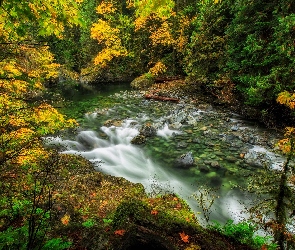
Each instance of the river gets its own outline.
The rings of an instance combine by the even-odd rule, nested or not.
[[[187,100],[176,103],[145,100],[142,92],[130,90],[129,83],[115,84],[110,84],[82,92],[72,91],[66,95],[68,106],[60,111],[79,120],[80,126],[75,133],[50,138],[50,143],[58,145],[63,153],[79,154],[95,163],[96,170],[115,176],[123,177],[134,183],[142,183],[148,193],[152,195],[157,195],[167,192],[175,193],[185,200],[195,212],[204,215],[204,210],[200,205],[200,197],[207,197],[202,200],[203,208],[208,208],[213,200],[213,204],[207,212],[210,219],[222,222],[232,218],[235,222],[246,217],[245,206],[252,201],[252,196],[240,190],[237,186],[246,187],[247,177],[266,164],[272,168],[280,168],[283,161],[281,157],[273,152],[273,148],[280,135],[271,130],[267,129],[255,122],[244,120],[236,114],[216,109],[209,104],[195,104]],[[145,133],[146,127],[154,132],[153,137],[145,136],[145,143],[130,143],[140,132]]]

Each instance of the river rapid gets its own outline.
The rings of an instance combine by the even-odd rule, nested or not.
[[[121,91],[128,86],[124,84],[120,85],[111,85],[103,90],[94,90],[88,93],[70,98],[72,105],[61,111],[69,115],[73,112],[81,125],[76,132],[49,138],[46,142],[59,146],[61,153],[79,154],[93,162],[97,171],[119,177],[123,177],[132,182],[142,184],[150,195],[157,195],[165,193],[175,193],[185,200],[195,212],[203,216],[203,210],[200,205],[200,197],[203,193],[203,206],[208,207],[214,201],[207,214],[213,220],[224,222],[229,219],[236,221],[247,217],[244,207],[254,198],[236,186],[246,187],[247,177],[260,168],[267,166],[274,169],[280,168],[284,159],[273,151],[274,146],[281,135],[265,128],[252,121],[247,121],[235,114],[216,109],[209,104],[192,102],[189,98],[182,99],[179,103],[163,102],[143,99],[143,92],[128,90]]]

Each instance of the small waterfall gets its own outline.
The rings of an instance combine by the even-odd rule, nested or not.
[[[61,146],[65,149],[61,153],[72,154],[78,154],[95,163],[97,170],[107,174],[119,177],[123,177],[132,182],[137,183],[142,183],[147,191],[148,192],[152,192],[156,182],[159,188],[165,189],[169,182],[171,187],[184,186],[177,181],[173,174],[167,172],[162,169],[161,166],[154,162],[144,154],[144,152],[140,147],[132,145],[130,142],[132,138],[139,134],[138,126],[131,125],[135,120],[125,120],[120,127],[111,126],[109,127],[104,126],[100,129],[107,137],[107,139],[100,138],[97,132],[91,131],[82,131],[78,133],[75,140],[63,140],[59,137],[55,137],[47,138],[47,143]],[[178,131],[170,130],[166,124],[163,128],[158,131],[159,135],[167,138]],[[172,190],[164,190],[162,191],[175,192]]]
[[[69,154],[77,154],[82,156],[94,163],[96,170],[117,177],[122,177],[134,183],[140,183],[144,186],[147,193],[156,194],[168,192],[169,193],[175,193],[187,201],[191,208],[196,212],[200,211],[195,200],[192,196],[194,192],[198,189],[192,182],[188,182],[188,179],[182,176],[172,168],[168,171],[159,164],[148,157],[140,146],[131,145],[132,138],[139,134],[139,126],[136,120],[127,119],[119,126],[111,126],[109,127],[103,126],[99,129],[105,135],[102,139],[98,132],[88,130],[79,132],[74,140],[64,140],[59,137],[53,137],[47,138],[47,144],[56,145],[63,148],[62,153]],[[234,218],[238,220],[238,216],[232,216],[239,214],[242,206],[234,201],[238,199],[233,193],[229,193],[221,199],[216,199],[212,218],[221,221],[225,221],[229,218]],[[181,131],[169,129],[168,124],[165,124],[157,129],[157,135],[167,139],[175,134],[181,134]]]

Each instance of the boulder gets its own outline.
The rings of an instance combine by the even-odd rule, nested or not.
[[[135,144],[138,145],[142,144],[146,142],[146,137],[143,135],[140,134],[136,136],[131,140],[131,144]]]
[[[144,125],[140,128],[139,133],[140,131],[140,135],[142,135],[146,137],[152,137],[156,135],[157,133],[157,132],[156,128],[152,126],[153,125],[147,123],[147,124]]]
[[[132,81],[130,85],[131,85],[132,88],[139,90],[143,90],[147,89],[153,85],[154,81],[152,78],[148,78],[144,75],[141,76],[136,78]]]
[[[124,121],[121,120],[112,119],[105,121],[103,125],[107,127],[115,126],[118,127],[122,126],[122,122]]]
[[[176,163],[175,161],[177,167],[188,168],[194,165],[194,159],[192,153],[193,152],[189,152],[187,153],[182,155],[178,158],[176,159]]]

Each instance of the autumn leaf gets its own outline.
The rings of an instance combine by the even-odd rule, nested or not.
[[[156,210],[152,210],[151,213],[153,215],[157,215],[158,213],[158,211]]]
[[[183,232],[178,234],[180,235],[182,241],[186,243],[190,242],[189,241],[189,235],[187,235]]]
[[[70,220],[70,215],[66,214],[65,214],[61,219],[62,224],[64,225],[68,225]]]
[[[262,245],[261,250],[267,250],[268,249],[266,245]]]
[[[117,230],[113,233],[116,235],[123,236],[125,234],[126,230],[122,229],[118,230]]]

